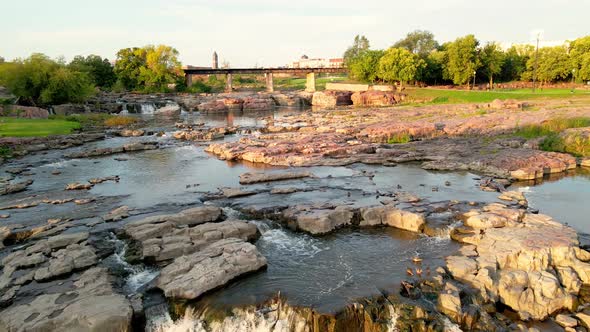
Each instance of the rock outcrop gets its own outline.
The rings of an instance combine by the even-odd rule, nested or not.
[[[359,107],[368,107],[373,106],[377,107],[390,106],[394,105],[403,101],[405,97],[403,94],[399,94],[392,91],[376,91],[371,90],[367,91],[361,92],[356,92],[352,94],[351,99],[354,106]]]
[[[322,92],[318,91],[313,94],[312,101],[312,106],[317,106],[323,108],[333,108],[337,106],[341,106],[352,105],[352,101],[351,98],[352,92],[344,91],[324,91]]]
[[[208,291],[223,285],[244,274],[256,271],[266,266],[267,261],[258,251],[255,246],[239,239],[228,238],[218,241],[195,253],[176,258],[171,264],[163,268],[156,282],[157,286],[164,291],[165,297],[183,299],[195,299]]]

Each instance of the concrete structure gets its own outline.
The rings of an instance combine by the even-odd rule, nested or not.
[[[311,59],[304,55],[297,61],[292,62],[287,66],[290,68],[340,68],[344,67],[344,62],[343,58],[332,58],[334,59],[317,58]]]
[[[301,75],[305,74],[307,78],[306,87],[306,91],[315,91],[315,73],[344,73],[348,71],[346,68],[222,68],[218,69],[208,68],[200,68],[189,66],[182,70],[184,70],[186,82],[187,86],[191,86],[193,81],[193,76],[206,75],[226,75],[226,91],[230,93],[233,89],[233,83],[232,74],[264,74],[266,78],[267,91],[274,91],[273,84],[273,74],[278,73],[283,73],[293,75]]]

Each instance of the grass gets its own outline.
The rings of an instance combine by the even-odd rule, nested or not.
[[[282,78],[276,77],[274,79],[274,85],[275,89],[280,90],[304,90],[306,86],[306,81],[307,81],[305,77],[301,78],[297,77]],[[348,80],[350,79],[346,76],[332,76],[328,77],[316,77],[316,90],[325,90],[326,83],[359,83]]]
[[[565,129],[574,128],[586,127],[590,126],[590,118],[584,117],[578,117],[576,118],[558,118],[549,120],[544,122],[540,124],[530,125],[520,127],[515,131],[516,136],[522,137],[528,139],[536,138],[553,134],[557,134],[565,130]]]
[[[5,117],[0,117],[0,137],[43,137],[53,135],[60,135],[69,134],[81,127],[80,123],[65,120],[53,119],[28,119]]]
[[[421,102],[432,104],[480,103],[487,103],[497,99],[505,100],[506,99],[526,100],[533,99],[557,99],[561,98],[590,97],[590,91],[576,91],[573,93],[568,89],[548,89],[538,90],[534,94],[531,89],[480,91],[457,90],[451,89],[417,88],[407,88],[405,91],[408,95],[410,101]]]
[[[105,120],[104,121],[104,125],[108,127],[125,127],[135,123],[138,121],[137,118],[132,117],[128,116],[114,116]]]
[[[388,144],[396,144],[409,143],[411,140],[411,135],[410,135],[407,133],[397,133],[392,136],[389,137],[387,141]]]

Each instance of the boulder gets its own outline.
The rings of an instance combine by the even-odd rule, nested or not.
[[[351,225],[354,217],[354,212],[351,207],[344,206],[340,206],[333,209],[316,209],[311,207],[301,206],[295,206],[283,211],[283,218],[284,218],[293,222],[289,224],[294,228],[315,235],[326,234],[344,226]]]
[[[125,137],[136,137],[143,136],[145,133],[145,131],[141,129],[124,129],[118,132],[119,137],[120,136]]]
[[[14,183],[0,183],[0,195],[4,195],[25,191],[33,182],[33,180],[27,180],[22,182]]]
[[[459,290],[456,286],[449,282],[447,282],[439,295],[436,308],[440,312],[444,314],[450,318],[455,322],[461,322],[462,313],[461,304],[461,300],[459,294]]]
[[[53,112],[57,115],[67,116],[68,115],[86,113],[87,109],[84,105],[80,104],[62,104],[60,105],[54,105],[53,108]]]
[[[267,110],[271,110],[275,105],[274,100],[268,97],[248,97],[243,99],[243,109],[245,110],[260,111]]]
[[[332,108],[340,106],[352,105],[352,101],[351,97],[353,92],[347,91],[324,91],[322,92],[318,91],[314,93],[312,99],[312,105],[324,108]]]
[[[19,118],[40,119],[47,119],[49,115],[48,110],[42,108],[26,106],[15,105],[13,106],[5,107],[4,109],[0,109],[0,114],[6,116],[15,116]]]
[[[154,115],[167,116],[176,116],[180,115],[181,111],[180,106],[178,105],[166,105],[166,106],[159,108],[158,109],[154,111]]]
[[[385,225],[409,231],[421,233],[424,227],[425,221],[423,214],[406,211],[401,210],[392,206],[379,206],[373,207],[362,208],[360,212],[361,216],[360,226],[370,226]]]
[[[197,106],[197,110],[201,112],[207,113],[224,112],[225,112],[229,109],[223,100],[214,100],[216,101],[211,101],[202,103]]]
[[[365,91],[363,92],[355,92],[351,97],[352,102],[354,106],[361,107],[367,107],[374,106],[378,107],[395,105],[402,100],[402,94],[397,94],[391,91]]]
[[[267,265],[266,259],[260,254],[255,246],[242,240],[230,238],[218,241],[195,253],[178,257],[169,265],[163,268],[156,282],[157,287],[163,290],[166,297],[180,299],[195,299],[206,292],[224,285],[241,275],[259,270]]]

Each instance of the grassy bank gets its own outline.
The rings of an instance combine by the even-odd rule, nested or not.
[[[544,137],[539,143],[539,148],[545,151],[565,152],[577,156],[587,157],[590,156],[590,138],[582,133],[570,133],[567,135],[560,134],[567,129],[576,128],[590,127],[590,118],[586,117],[577,117],[579,118],[561,119],[552,119],[541,124],[529,125],[518,128],[514,135],[529,139]]]
[[[126,116],[121,116],[106,114],[78,114],[80,115],[58,116],[53,115],[46,119],[30,119],[7,117],[0,117],[0,137],[42,137],[54,135],[63,135],[70,134],[77,130],[86,130],[94,128],[115,127],[126,127],[134,124],[138,121],[137,118]]]
[[[573,93],[568,89],[549,89],[537,90],[534,94],[531,89],[507,90],[483,91],[455,90],[451,89],[419,88],[409,88],[405,91],[408,95],[410,101],[435,104],[473,103],[484,103],[491,102],[496,99],[506,100],[507,99],[525,100],[536,99],[554,99],[567,98],[590,97],[590,91],[584,90],[580,90]]]
[[[288,78],[274,78],[274,86],[276,90],[304,90],[306,86],[306,77],[290,77]],[[316,77],[316,90],[325,90],[326,83],[359,83],[357,82],[351,81],[348,77],[344,76],[332,76],[328,77]]]
[[[60,135],[69,134],[82,127],[80,123],[66,120],[54,119],[28,119],[5,117],[0,117],[0,137],[41,137],[53,135]]]

